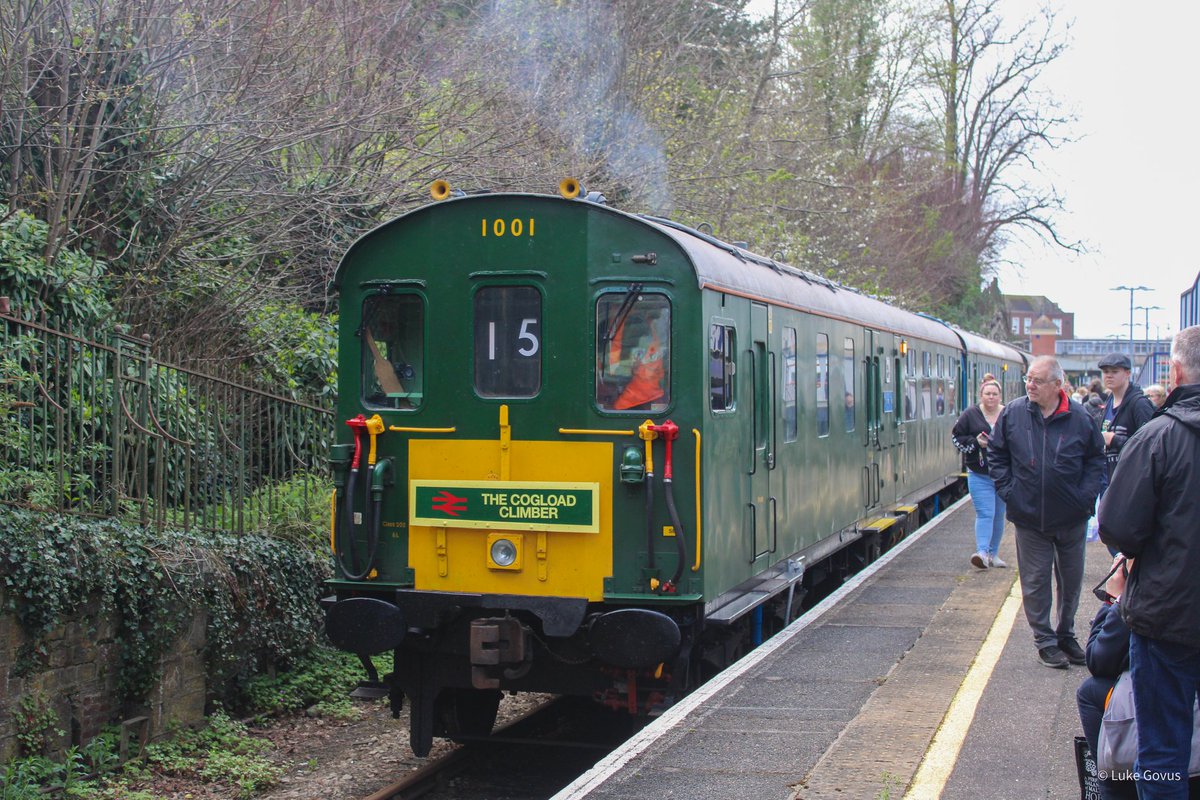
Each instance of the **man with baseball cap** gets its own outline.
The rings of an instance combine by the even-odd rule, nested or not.
[[[1101,431],[1104,438],[1108,480],[1110,483],[1120,457],[1120,453],[1127,440],[1151,418],[1155,410],[1154,405],[1137,384],[1131,382],[1131,362],[1128,355],[1115,351],[1102,357],[1098,364],[1103,376],[1103,384],[1109,395],[1105,405],[1101,425]]]

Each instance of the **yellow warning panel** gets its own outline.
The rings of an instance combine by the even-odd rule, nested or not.
[[[409,443],[410,512],[409,559],[417,590],[578,597],[602,600],[604,579],[612,575],[612,548],[613,444],[601,442],[559,442],[511,440],[504,451],[496,440],[414,440]],[[520,567],[499,569],[489,550],[509,531],[515,536],[525,534]]]

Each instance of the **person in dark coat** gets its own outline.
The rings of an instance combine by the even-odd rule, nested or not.
[[[1138,735],[1138,789],[1140,798],[1185,798],[1192,732],[1192,709],[1200,689],[1200,383],[1200,325],[1179,332],[1172,343],[1169,384],[1175,386],[1161,410],[1125,444],[1109,489],[1099,507],[1100,540],[1137,559],[1120,604],[1122,616],[1131,630],[1130,661]]]
[[[1085,664],[1085,655],[1075,636],[1074,619],[1083,582],[1086,527],[1104,478],[1105,464],[1101,433],[1081,405],[1070,402],[1062,388],[1064,377],[1060,364],[1051,356],[1035,358],[1026,375],[1026,397],[1014,399],[999,417],[989,443],[988,464],[998,492],[1006,504],[1007,518],[1014,523],[1024,611],[1033,633],[1039,661],[1045,666],[1066,669],[1069,663]],[[1052,582],[1058,585],[1057,626],[1051,626]]]
[[[1102,381],[1098,379],[1094,379],[1089,385],[1087,398],[1084,404],[1086,409],[1092,417],[1099,428],[1103,424],[1104,409],[1107,398]]]
[[[1102,605],[1093,620],[1085,652],[1087,668],[1090,674],[1077,689],[1077,707],[1085,737],[1093,754],[1099,753],[1098,742],[1101,723],[1109,695],[1121,674],[1129,669],[1129,646],[1130,632],[1119,612],[1120,597],[1124,590],[1129,565],[1122,554],[1113,559],[1115,570],[1104,587],[1111,600]],[[1103,800],[1137,800],[1136,787],[1132,781],[1101,779],[1100,793]]]
[[[996,494],[994,482],[989,474],[986,453],[993,427],[1004,407],[1001,402],[1002,392],[999,383],[994,380],[985,380],[980,387],[980,403],[967,408],[959,417],[952,430],[952,439],[956,447],[963,455],[963,462],[967,472],[968,487],[976,513],[975,532],[975,551],[970,560],[978,569],[1008,566],[997,554],[1005,524],[1005,504]]]
[[[1101,421],[1101,430],[1104,438],[1108,480],[1111,480],[1120,457],[1120,453],[1127,440],[1150,419],[1156,410],[1154,405],[1137,384],[1131,382],[1131,363],[1129,357],[1122,353],[1112,353],[1101,358],[1098,365],[1103,375],[1103,382],[1109,394],[1104,406]]]
[[[1092,392],[1088,396],[1087,400],[1083,405],[1098,428],[1102,426],[1106,402],[1103,396],[1100,394]]]

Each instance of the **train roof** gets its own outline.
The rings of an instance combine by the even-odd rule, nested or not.
[[[767,300],[819,315],[854,322],[959,348],[962,342],[945,324],[901,309],[820,276],[756,254],[671,221],[650,217],[642,218],[677,243],[689,257],[696,272],[700,287],[742,296]]]
[[[410,216],[421,214],[448,203],[469,202],[476,199],[529,198],[559,202],[585,203],[598,212],[621,216],[637,223],[651,226],[676,243],[688,257],[695,271],[699,287],[779,304],[827,317],[844,320],[957,348],[965,345],[969,351],[1019,362],[1023,360],[1018,350],[956,328],[941,321],[902,309],[815,274],[757,254],[668,219],[633,214],[581,198],[569,200],[550,195],[523,193],[487,193],[458,197],[423,206],[382,224],[361,236],[348,250],[339,264],[334,281],[335,286],[340,286],[344,268],[358,247],[383,230]]]
[[[1022,363],[1029,360],[1021,350],[1004,343],[999,343],[952,325],[950,327],[960,335],[969,352],[994,357],[998,359]]]

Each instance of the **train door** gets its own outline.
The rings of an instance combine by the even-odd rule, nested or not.
[[[903,432],[901,427],[900,390],[900,380],[901,372],[898,337],[893,334],[877,334],[875,341],[880,373],[879,394],[880,409],[878,443],[880,455],[881,501],[886,504],[895,501],[899,495],[899,484],[903,460]]]
[[[753,395],[751,464],[750,462],[751,494],[748,504],[751,550],[749,559],[751,563],[770,555],[776,549],[779,507],[773,492],[779,488],[772,485],[772,476],[775,470],[776,433],[774,399],[775,395],[774,386],[777,363],[777,357],[771,346],[769,310],[765,304],[753,303],[751,313],[751,338],[749,356],[751,371],[750,381]]]
[[[863,368],[863,392],[862,403],[865,408],[865,427],[864,442],[866,455],[863,464],[864,507],[870,510],[879,507],[882,497],[883,473],[881,437],[883,417],[883,373],[880,353],[882,334],[865,328],[863,335],[863,355],[860,361]]]

